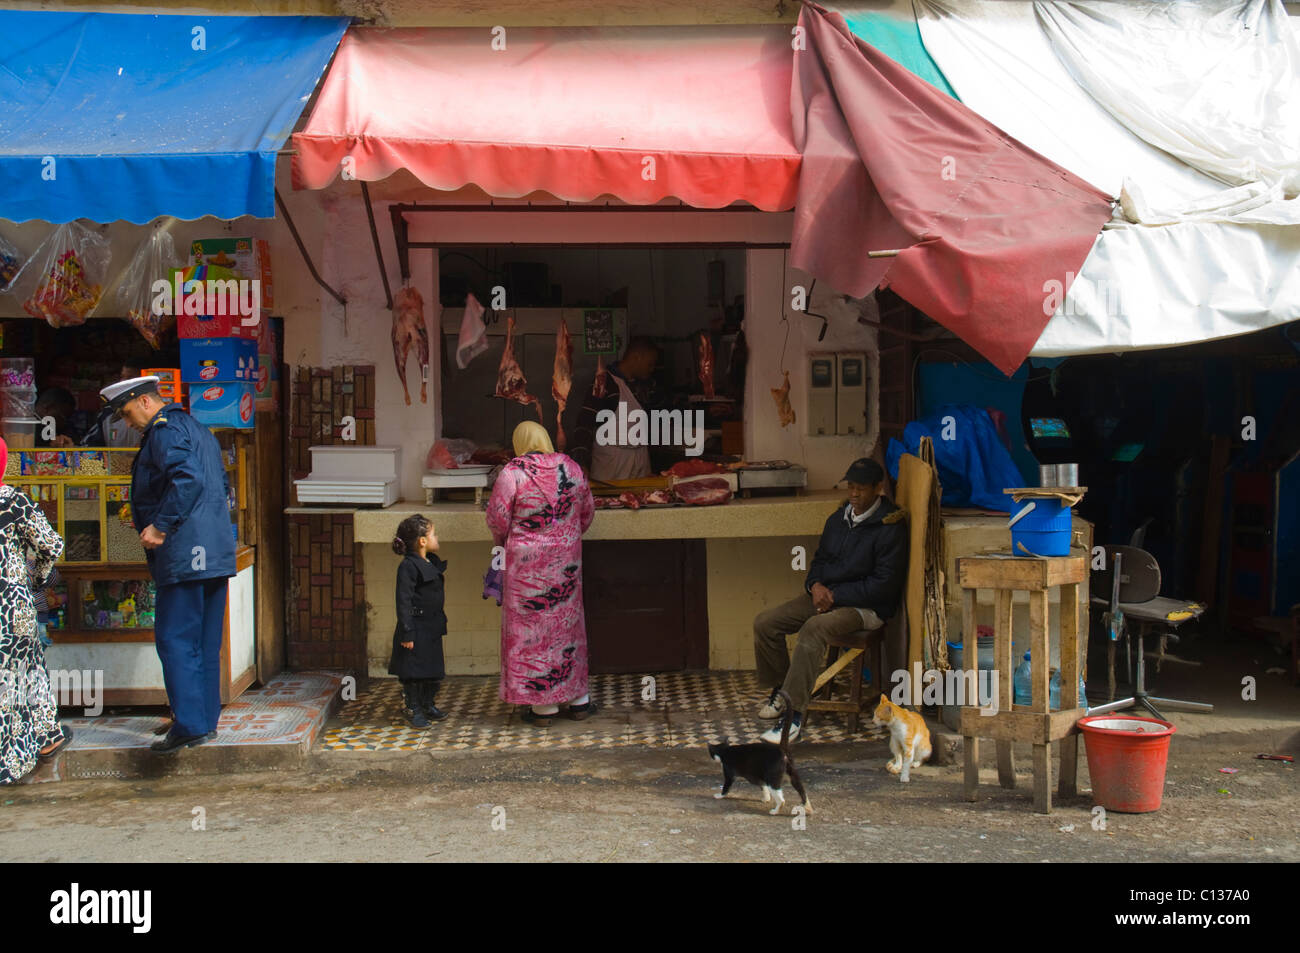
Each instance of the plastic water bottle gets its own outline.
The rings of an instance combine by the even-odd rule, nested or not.
[[[1062,676],[1059,669],[1053,669],[1049,687],[1049,702],[1051,710],[1060,710],[1060,705]],[[1087,704],[1084,681],[1080,675],[1078,682],[1078,694],[1076,707],[1086,708]]]
[[[1032,698],[1032,687],[1030,653],[1026,652],[1020,665],[1018,665],[1013,674],[1013,701],[1015,705],[1030,705]]]

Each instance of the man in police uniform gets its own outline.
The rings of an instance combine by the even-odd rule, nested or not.
[[[175,722],[165,738],[151,746],[164,754],[214,738],[220,711],[220,660],[228,577],[235,575],[234,541],[227,501],[227,482],[219,445],[212,433],[175,403],[164,403],[157,390],[158,377],[136,377],[104,387],[100,394],[115,414],[143,435],[132,471],[131,510],[156,585],[155,641]]]

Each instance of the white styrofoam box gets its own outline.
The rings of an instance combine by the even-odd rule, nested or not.
[[[460,473],[453,470],[425,474],[422,478],[422,487],[427,488],[485,488],[489,486],[489,471]]]
[[[400,497],[399,480],[395,477],[389,480],[352,481],[344,480],[318,479],[314,477],[294,482],[300,503],[361,504],[387,506],[396,503]]]
[[[309,448],[312,458],[311,477],[330,480],[369,481],[386,481],[399,475],[401,471],[401,446],[313,446]]]

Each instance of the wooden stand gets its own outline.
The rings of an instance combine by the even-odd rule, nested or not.
[[[994,589],[995,670],[997,674],[997,712],[991,715],[974,706],[963,707],[961,721],[965,755],[965,797],[969,802],[977,799],[980,736],[996,741],[999,783],[1005,788],[1016,787],[1012,742],[1031,743],[1034,747],[1034,812],[1051,813],[1051,751],[1053,742],[1060,741],[1060,796],[1073,796],[1076,792],[1078,721],[1087,710],[1073,707],[1056,711],[1049,710],[1050,648],[1048,621],[1048,597],[1051,587],[1060,587],[1060,650],[1062,694],[1077,692],[1079,677],[1079,585],[1086,582],[1087,564],[1084,555],[1059,557],[1020,557],[992,555],[960,558],[957,562],[959,582],[963,590],[963,639],[969,643],[976,630],[976,594],[979,589]],[[1030,706],[1013,706],[1012,595],[1017,590],[1029,593],[1032,698]],[[967,684],[977,684],[978,652],[966,653]]]

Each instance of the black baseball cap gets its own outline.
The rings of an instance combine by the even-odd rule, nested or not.
[[[864,457],[854,461],[849,467],[841,481],[867,485],[874,485],[883,481],[886,473],[879,463],[872,459]]]

